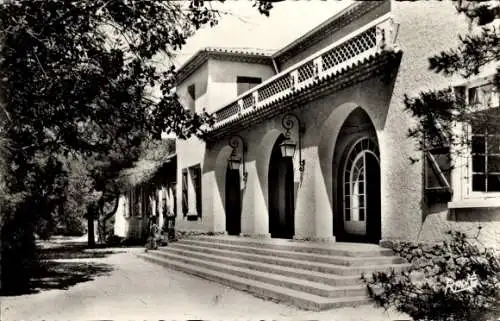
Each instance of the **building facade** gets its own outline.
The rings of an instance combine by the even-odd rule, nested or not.
[[[144,159],[138,162],[135,167],[129,169],[122,172],[122,178],[126,187],[126,191],[119,196],[117,209],[114,215],[113,231],[114,235],[122,238],[125,242],[136,243],[140,243],[145,242],[150,234],[151,223],[156,223],[160,229],[166,236],[167,222],[167,217],[176,212],[176,200],[174,195],[176,194],[177,160],[175,153],[175,142],[166,141],[162,142],[170,147],[168,151],[158,149],[157,156],[153,159]]]
[[[482,226],[480,238],[488,245],[498,246],[500,242],[500,178],[494,170],[471,171],[473,156],[479,151],[470,151],[467,160],[457,160],[450,175],[441,172],[437,154],[419,152],[416,142],[408,138],[408,129],[415,121],[404,107],[404,94],[411,96],[424,90],[448,87],[457,81],[428,71],[428,56],[457,45],[457,36],[468,32],[468,22],[457,14],[451,2],[400,2],[399,1],[356,2],[277,52],[222,48],[203,48],[179,68],[177,90],[186,108],[198,112],[205,110],[215,115],[216,121],[202,141],[196,138],[177,141],[177,229],[256,237],[289,238],[310,240],[378,243],[385,240],[435,241],[441,239],[447,230],[456,229],[476,234],[477,227]],[[461,80],[464,87],[472,93],[474,88],[488,83],[488,77],[472,80]],[[494,163],[497,155],[479,150],[484,159]],[[494,109],[496,92],[488,91],[489,103]],[[444,191],[443,197],[432,197],[434,189]],[[489,188],[481,187],[480,181],[490,181]],[[413,164],[409,159],[421,159]]]

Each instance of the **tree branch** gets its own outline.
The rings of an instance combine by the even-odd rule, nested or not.
[[[103,221],[105,222],[113,216],[116,212],[118,208],[119,204],[120,195],[118,192],[115,196],[115,203],[113,209],[109,212],[105,214],[103,208]]]

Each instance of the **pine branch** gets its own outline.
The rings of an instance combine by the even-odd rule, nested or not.
[[[447,75],[458,73],[467,78],[473,75],[478,74],[483,66],[495,61],[500,61],[500,33],[493,27],[484,27],[479,35],[468,35],[460,38],[461,45],[456,49],[444,51],[439,54],[429,58],[430,70]]]

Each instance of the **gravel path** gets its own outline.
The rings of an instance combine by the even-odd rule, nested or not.
[[[365,321],[399,320],[408,319],[397,313],[388,313],[378,308],[367,306],[318,312],[303,311],[293,307],[264,300],[222,285],[158,266],[136,257],[135,253],[142,249],[133,249],[123,253],[113,254],[104,258],[74,259],[70,261],[81,261],[91,264],[96,263],[108,265],[114,269],[106,275],[98,276],[91,281],[79,283],[66,290],[46,290],[36,294],[1,298],[1,319],[5,321],[10,320],[142,320],[176,320],[197,319],[224,320],[247,320],[254,319],[293,320],[316,319],[320,320]]]

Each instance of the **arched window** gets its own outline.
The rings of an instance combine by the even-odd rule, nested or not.
[[[353,144],[347,155],[344,171],[343,180],[344,184],[343,193],[344,217],[345,221],[365,221],[366,217],[367,198],[366,197],[366,179],[367,175],[366,170],[366,154],[369,153],[373,154],[378,159],[378,148],[376,144],[368,138],[361,138]]]

